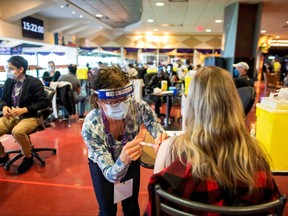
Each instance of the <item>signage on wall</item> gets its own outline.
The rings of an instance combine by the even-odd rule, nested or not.
[[[22,18],[22,31],[23,37],[31,38],[36,39],[44,40],[44,25],[43,20],[38,19],[31,17],[24,17],[26,18]]]

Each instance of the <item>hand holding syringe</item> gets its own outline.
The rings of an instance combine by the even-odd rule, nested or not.
[[[141,142],[139,143],[144,146],[144,145],[149,146],[155,148],[156,145],[151,143]]]

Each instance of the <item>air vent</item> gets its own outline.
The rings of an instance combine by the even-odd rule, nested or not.
[[[184,25],[182,24],[170,24],[171,27],[182,27]]]

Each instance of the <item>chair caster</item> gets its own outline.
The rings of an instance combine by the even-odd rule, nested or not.
[[[10,165],[6,165],[5,163],[4,168],[6,171],[10,170]]]
[[[41,168],[42,167],[45,167],[46,164],[44,160],[40,163]]]

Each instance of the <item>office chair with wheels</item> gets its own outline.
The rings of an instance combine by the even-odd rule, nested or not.
[[[150,98],[150,96],[153,92],[153,87],[152,87],[148,85],[154,75],[157,75],[157,73],[148,73],[144,74],[143,80],[145,85],[144,88],[144,94],[148,101]]]
[[[276,200],[261,204],[245,206],[233,207],[225,206],[216,206],[212,205],[184,199],[178,196],[172,194],[162,189],[160,185],[156,183],[155,188],[155,201],[156,215],[159,216],[164,214],[162,213],[167,213],[164,215],[182,216],[195,215],[211,213],[222,215],[267,215],[282,216],[283,214],[287,199],[285,194],[282,195]],[[197,212],[197,214],[187,213],[193,211]]]
[[[256,97],[256,93],[254,88],[250,86],[244,86],[246,87],[237,88],[237,91],[242,102],[243,107],[245,115],[246,116],[250,111],[254,104]]]
[[[41,118],[41,124],[36,128],[28,134],[30,140],[30,135],[36,132],[41,131],[46,129],[44,128],[51,126],[46,124],[45,125],[45,121],[52,112],[52,108],[49,106],[48,108],[42,109],[38,111],[37,116],[39,118]],[[56,149],[54,148],[34,148],[34,146],[30,141],[31,145],[31,151],[32,157],[36,158],[40,163],[40,164],[43,168],[45,165],[45,160],[41,158],[38,152],[45,151],[52,151],[53,154],[56,154]],[[6,152],[6,154],[10,155],[11,154],[17,154],[7,162],[4,166],[5,170],[9,170],[11,165],[16,161],[25,155],[21,154],[21,150],[19,149],[17,150],[11,150]],[[48,87],[44,87],[45,92],[48,98],[50,104],[51,106],[52,99],[55,93],[54,89]]]

